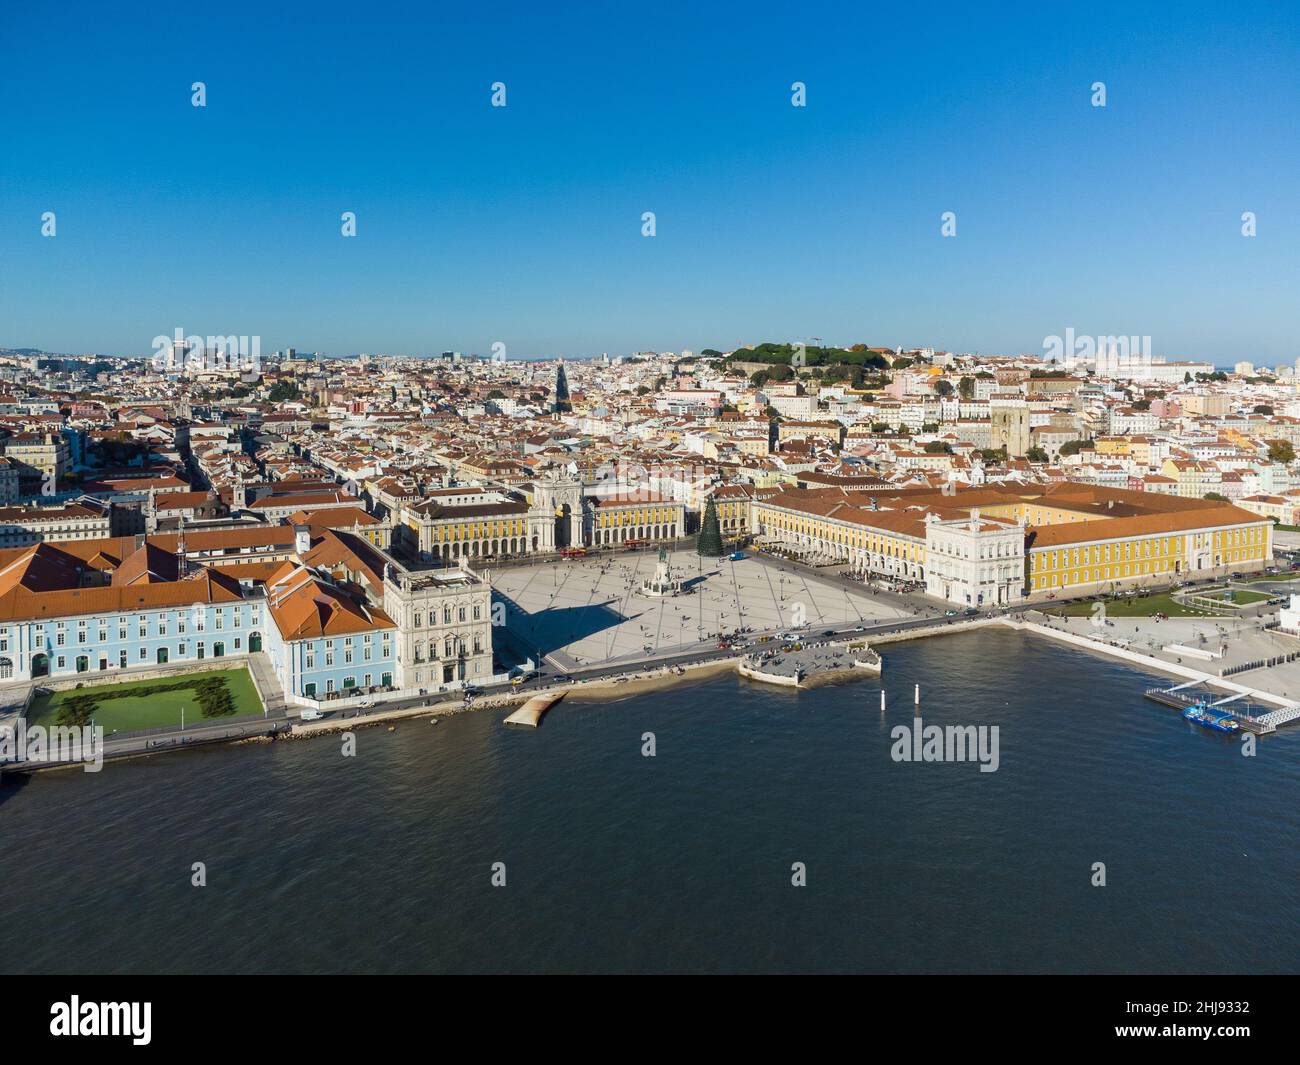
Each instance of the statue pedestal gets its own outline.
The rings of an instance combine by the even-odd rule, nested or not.
[[[672,576],[669,565],[661,551],[660,559],[653,576],[643,581],[638,593],[644,596],[655,598],[670,597],[680,594],[682,590],[682,584],[681,580]]]

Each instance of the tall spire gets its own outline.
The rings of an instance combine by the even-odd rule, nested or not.
[[[177,546],[178,577],[183,580],[187,576],[188,563],[185,539],[185,517],[183,512],[179,520],[179,532]]]
[[[557,369],[553,408],[554,413],[564,413],[572,410],[569,389],[564,367],[561,359]]]

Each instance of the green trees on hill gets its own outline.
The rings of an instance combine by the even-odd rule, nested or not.
[[[266,399],[271,402],[280,402],[300,399],[300,391],[292,381],[282,379],[272,386]]]
[[[862,345],[853,345],[850,349],[810,346],[804,346],[804,365],[808,367],[840,365],[866,367],[878,369],[888,368],[890,362],[882,351],[870,349]],[[797,348],[790,344],[764,343],[752,348],[742,348],[732,352],[727,360],[732,361],[769,364],[790,367]]]

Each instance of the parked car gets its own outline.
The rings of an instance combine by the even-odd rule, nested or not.
[[[313,721],[322,719],[325,715],[321,710],[313,708],[306,708],[301,711],[300,718],[303,720]]]

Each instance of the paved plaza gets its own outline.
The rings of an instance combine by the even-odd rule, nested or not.
[[[702,559],[693,551],[676,551],[669,556],[672,573],[683,581],[685,594],[657,600],[637,594],[643,580],[654,573],[658,551],[648,550],[498,569],[491,573],[494,589],[507,603],[507,626],[518,645],[539,651],[566,670],[602,663],[632,661],[716,646],[721,635],[730,636],[743,626],[758,634],[792,629],[805,620],[810,633],[909,619],[915,615],[897,596],[873,593],[835,575],[825,576],[769,558]]]
[[[1173,618],[1158,621],[1152,618],[1112,618],[1103,626],[1095,625],[1089,617],[1050,617],[1045,623],[1087,638],[1118,644],[1128,650],[1216,675],[1221,671],[1252,662],[1278,658],[1300,651],[1300,639],[1262,628],[1264,622],[1277,616],[1274,608],[1266,612],[1254,612],[1247,616],[1218,618]],[[1300,698],[1300,660],[1244,671],[1228,676],[1233,682],[1290,698]],[[1217,655],[1210,660],[1162,649],[1172,645],[1196,648]],[[1032,619],[1043,623],[1041,615]]]

